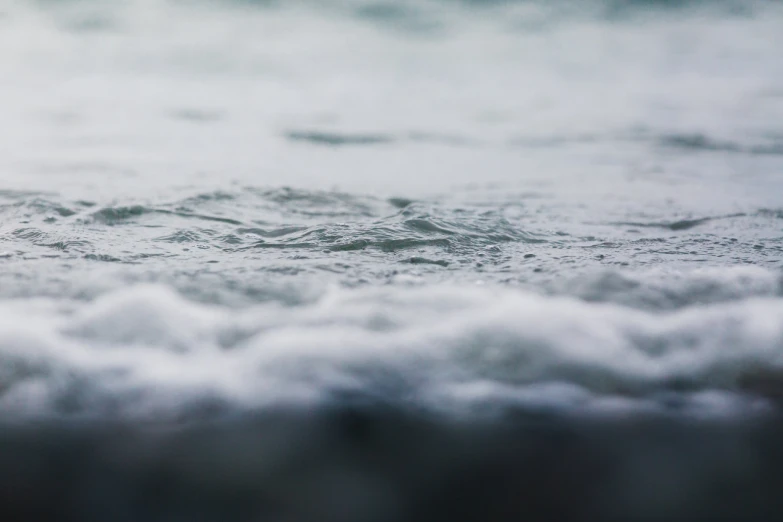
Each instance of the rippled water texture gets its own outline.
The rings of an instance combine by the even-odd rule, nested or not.
[[[12,0],[0,5],[0,516],[4,520],[319,520],[341,522],[464,520],[702,520],[740,513],[748,519],[775,519],[783,480],[780,407],[783,396],[783,4],[777,1],[488,1],[468,0],[189,1]]]

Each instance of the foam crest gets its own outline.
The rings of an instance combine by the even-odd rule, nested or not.
[[[4,362],[0,382],[0,408],[10,415],[64,414],[156,417],[225,412],[289,402],[333,401],[346,393],[379,397],[387,401],[458,410],[488,403],[523,403],[572,410],[663,407],[673,404],[712,404],[703,411],[741,410],[756,399],[777,400],[783,363],[783,299],[755,299],[660,314],[499,288],[448,287],[335,290],[313,304],[294,307],[272,304],[234,311],[189,302],[166,288],[146,286],[122,290],[90,303],[76,304],[74,312],[35,306],[16,316],[9,310],[0,326],[0,357]]]
[[[119,292],[105,296],[93,305],[82,310],[74,316],[64,330],[68,336],[106,346],[140,346],[165,348],[181,352],[211,348],[215,346],[214,332],[221,317],[220,313],[205,307],[197,307],[186,304],[171,290],[160,286],[145,285],[136,288],[131,292]]]

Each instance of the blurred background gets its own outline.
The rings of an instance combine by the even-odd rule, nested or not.
[[[57,188],[62,194],[139,197],[179,195],[181,190],[227,189],[232,183],[402,194],[439,193],[466,184],[505,184],[512,188],[556,175],[563,182],[632,170],[638,175],[658,169],[671,176],[693,167],[669,157],[683,149],[736,153],[752,166],[746,176],[762,172],[782,150],[779,123],[781,115],[780,2],[697,0],[682,2],[642,0],[536,1],[423,0],[392,2],[351,0],[293,1],[37,0],[7,0],[2,7],[3,176],[8,189]]]

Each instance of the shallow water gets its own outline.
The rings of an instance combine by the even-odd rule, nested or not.
[[[740,509],[760,518],[776,512],[781,457],[773,444],[783,392],[783,127],[783,5],[777,1],[595,2],[473,1],[185,2],[13,1],[0,7],[0,108],[4,126],[0,158],[0,408],[8,453],[19,456],[0,476],[0,496],[10,516],[102,520],[246,520],[250,517],[341,520],[508,520],[530,515],[567,520],[638,516],[686,519]],[[73,476],[73,492],[56,494],[50,512],[12,490],[52,496],[53,476]],[[172,481],[161,498],[146,496],[157,470]],[[416,480],[367,455],[397,455]],[[582,468],[558,497],[553,492],[569,464]],[[168,460],[160,456],[184,437],[197,445]],[[467,475],[465,504],[447,506],[461,488],[448,480]],[[117,476],[99,503],[89,491],[108,476]],[[668,454],[658,472],[638,454]],[[709,439],[718,458],[692,453]],[[299,510],[296,499],[310,496],[318,511]],[[252,459],[282,451],[282,465]],[[224,472],[225,497],[210,479]],[[583,489],[597,473],[602,478],[593,494]],[[300,458],[320,472],[296,472]],[[510,496],[547,501],[503,504]],[[214,441],[243,439],[233,451]],[[346,487],[335,492],[325,485],[337,477]],[[483,453],[500,443],[509,453]],[[145,453],[138,466],[123,458]],[[206,461],[182,468],[199,453]]]

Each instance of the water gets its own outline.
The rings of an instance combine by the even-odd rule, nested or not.
[[[783,4],[776,1],[404,1],[189,1],[8,1],[0,6],[0,112],[3,116],[0,165],[0,511],[8,520],[430,520],[609,519],[690,520],[736,512],[763,520],[780,511],[783,457],[777,447],[783,386],[783,60]]]

